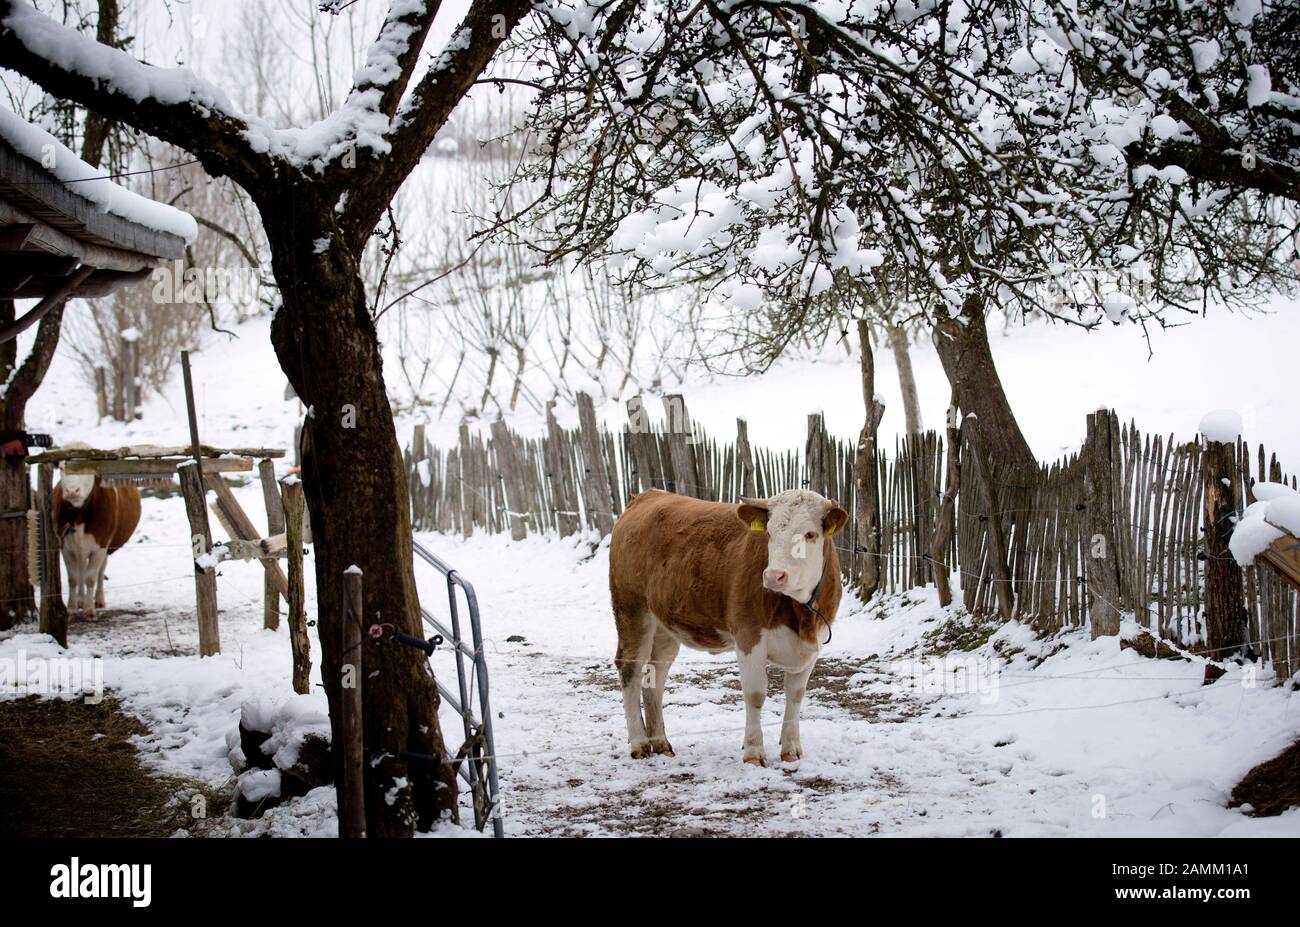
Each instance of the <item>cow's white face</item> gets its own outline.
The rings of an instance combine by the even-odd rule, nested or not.
[[[824,569],[823,542],[826,535],[836,533],[847,521],[847,513],[834,502],[808,490],[790,490],[765,500],[743,499],[738,511],[740,519],[755,531],[765,531],[768,538],[767,563],[762,575],[762,583],[765,588],[788,596],[802,603],[810,599]]]
[[[60,482],[63,498],[66,502],[74,507],[80,508],[89,497],[94,487],[95,478],[94,474],[74,474],[63,476]]]

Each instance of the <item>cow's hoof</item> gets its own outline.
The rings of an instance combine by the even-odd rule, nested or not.
[[[639,744],[632,746],[630,752],[631,757],[635,759],[643,759],[652,756],[653,752],[649,741],[644,741]]]
[[[650,750],[655,754],[671,756],[675,756],[674,751],[669,741],[665,738],[652,738],[649,742]]]
[[[787,762],[799,761],[802,757],[802,752],[798,749],[793,750],[783,750],[781,754],[782,761]]]
[[[768,765],[765,755],[744,756],[744,763],[766,768]]]

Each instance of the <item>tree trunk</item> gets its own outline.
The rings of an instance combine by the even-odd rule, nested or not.
[[[861,570],[856,584],[862,601],[868,600],[882,585],[881,532],[879,517],[877,442],[877,430],[884,413],[884,405],[876,399],[874,363],[867,322],[858,320],[858,333],[861,349],[860,369],[865,411],[864,422],[856,448],[854,463],[855,497],[855,514],[854,555],[861,558]]]
[[[262,211],[284,304],[273,319],[272,340],[283,370],[309,410],[304,429],[302,459],[305,491],[314,541],[322,676],[329,703],[334,743],[341,744],[340,701],[343,654],[344,571],[355,563],[365,575],[364,631],[377,624],[423,638],[413,573],[408,485],[382,374],[380,349],[356,262],[335,236],[324,254],[314,254],[313,240],[332,235],[315,223],[331,218],[331,209],[298,187],[280,194]],[[438,722],[439,696],[425,654],[385,636],[379,640],[364,636],[362,664],[366,667],[363,712],[367,833],[370,837],[407,836],[447,816],[456,821],[456,784]],[[406,762],[399,754],[417,754],[430,760]],[[340,757],[336,750],[335,771],[340,772]]]
[[[1238,481],[1235,444],[1213,441],[1206,438],[1202,456],[1205,546],[1204,591],[1205,615],[1205,654],[1211,660],[1222,661],[1244,645],[1247,622],[1242,570],[1228,547],[1233,515],[1239,510],[1236,488]]]
[[[7,630],[20,621],[35,615],[37,608],[34,590],[29,580],[28,565],[29,552],[26,513],[30,507],[30,487],[25,459],[25,446],[14,446],[10,454],[0,453],[0,630]],[[43,379],[58,343],[63,306],[59,304],[41,319],[31,351],[19,365],[16,338],[0,345],[0,382],[4,387],[0,400],[0,434],[24,432],[26,405]],[[14,300],[0,300],[0,324],[13,321],[16,315]]]
[[[995,467],[1000,470],[1007,467],[1033,468],[1036,464],[1036,459],[1017,422],[1002,386],[989,345],[982,304],[977,298],[971,297],[965,304],[960,318],[945,318],[934,326],[934,342],[949,382],[959,391],[963,414],[977,414],[985,444]]]
[[[905,416],[905,425],[907,433],[912,434],[921,433],[923,426],[917,388],[910,355],[908,335],[901,325],[889,325],[888,330],[889,338],[897,369]]]

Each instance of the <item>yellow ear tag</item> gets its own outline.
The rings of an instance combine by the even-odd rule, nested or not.
[[[756,518],[750,522],[750,530],[756,532],[761,532],[765,531],[765,523],[760,519]]]
[[[837,524],[836,526],[832,527],[826,532],[827,536],[832,536],[838,531],[839,527]]]

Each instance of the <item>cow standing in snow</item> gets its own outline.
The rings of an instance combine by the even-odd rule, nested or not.
[[[88,618],[94,619],[96,608],[105,607],[104,574],[108,556],[127,543],[140,520],[141,499],[138,489],[133,486],[107,487],[96,474],[64,475],[54,490],[52,503],[55,525],[69,577],[69,609],[84,611]]]
[[[665,734],[662,703],[667,674],[681,644],[715,653],[735,649],[747,714],[743,758],[746,763],[767,766],[760,719],[767,688],[767,664],[784,669],[785,709],[781,733],[781,759],[787,761],[800,759],[799,713],[807,682],[842,597],[839,562],[833,536],[847,521],[847,513],[836,503],[806,489],[784,492],[765,500],[742,499],[740,506],[704,501],[652,489],[633,498],[613,528],[610,551],[610,589],[618,636],[617,661],[632,757],[673,753]]]

